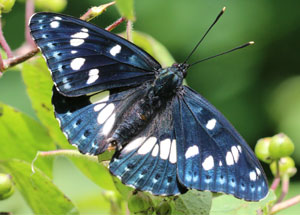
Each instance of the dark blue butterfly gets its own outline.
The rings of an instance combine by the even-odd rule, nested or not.
[[[55,115],[59,122],[62,130],[71,144],[77,147],[81,153],[93,155],[101,154],[111,145],[118,147],[109,165],[110,172],[121,179],[123,183],[143,191],[148,191],[156,195],[174,195],[185,192],[189,189],[206,190],[231,194],[238,198],[256,202],[268,194],[268,186],[264,172],[259,162],[250,148],[225,117],[200,95],[188,87],[181,84],[187,72],[188,64],[175,64],[167,68],[161,68],[160,64],[143,50],[124,39],[84,21],[68,16],[51,13],[37,13],[31,19],[30,24],[31,34],[45,57],[54,82],[52,103],[55,109]]]

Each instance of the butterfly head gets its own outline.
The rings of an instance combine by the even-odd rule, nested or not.
[[[176,63],[171,66],[161,70],[158,77],[156,79],[154,83],[154,91],[156,95],[163,95],[168,96],[176,92],[178,88],[180,88],[182,85],[183,80],[186,74],[186,70],[188,66],[187,64],[176,64]]]

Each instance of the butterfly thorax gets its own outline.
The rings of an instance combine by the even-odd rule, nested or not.
[[[145,95],[134,104],[131,109],[126,111],[124,114],[124,118],[121,124],[118,125],[111,138],[110,137],[110,142],[114,143],[120,147],[127,143],[134,137],[144,130],[151,120],[155,117],[157,113],[165,108],[167,104],[171,100],[178,90],[182,85],[183,79],[183,73],[181,69],[177,66],[173,66],[161,70],[156,78],[152,84],[148,83],[147,89]]]

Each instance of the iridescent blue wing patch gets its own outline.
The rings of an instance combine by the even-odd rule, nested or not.
[[[177,181],[177,155],[175,133],[174,134],[172,111],[172,105],[168,104],[165,110],[158,114],[156,116],[143,132],[141,132],[138,136],[133,138],[122,150],[116,153],[110,163],[109,167],[112,174],[120,178],[123,183],[139,190],[150,192],[155,195],[174,195],[186,192],[186,189]]]
[[[156,71],[161,67],[159,63],[140,48],[120,37],[85,21],[65,15],[49,13],[37,13],[30,19],[30,24],[31,34],[46,59],[47,63],[52,75],[53,80],[59,92],[67,96],[78,96],[99,91],[124,87],[136,86],[146,81],[154,79]]]
[[[200,95],[188,87],[184,86],[183,93],[179,95],[174,103],[173,109],[174,123],[177,145],[177,173],[179,182],[189,189],[208,190],[215,192],[222,192],[233,195],[238,198],[244,199],[250,201],[257,201],[265,197],[268,192],[268,188],[267,181],[262,168],[259,162],[247,144],[220,112],[218,111]]]
[[[130,107],[132,103],[141,98],[144,92],[142,88],[138,90],[134,88],[129,90],[119,92],[114,90],[109,90],[92,94],[93,95],[85,95],[77,97],[67,97],[59,93],[55,87],[53,87],[53,94],[52,101],[56,117],[59,122],[61,129],[71,144],[75,146],[84,154],[96,155],[105,151],[108,146],[107,137],[114,131],[115,125],[124,111]]]

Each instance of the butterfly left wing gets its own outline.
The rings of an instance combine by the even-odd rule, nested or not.
[[[117,151],[110,163],[109,168],[111,173],[119,178],[125,184],[133,187],[139,190],[150,192],[155,195],[164,195],[162,196],[174,195],[186,192],[186,189],[177,181],[177,163],[176,142],[173,124],[172,107],[171,101],[163,111],[159,112],[148,126],[136,137],[131,140],[121,151]]]
[[[36,13],[31,17],[30,24],[31,34],[40,49],[46,60],[54,82],[59,92],[67,96],[78,96],[99,91],[124,87],[134,87],[140,85],[146,81],[154,80],[156,71],[162,67],[156,60],[140,48],[126,40],[116,35],[85,21],[72,17],[54,13]]]
[[[173,107],[174,124],[177,144],[177,169],[178,179],[181,184],[190,189],[207,190],[214,192],[222,192],[234,195],[235,197],[251,201],[257,201],[265,197],[268,192],[268,187],[266,178],[263,169],[251,149],[224,116],[218,111],[201,96],[190,88],[184,86],[182,93],[178,95]]]

